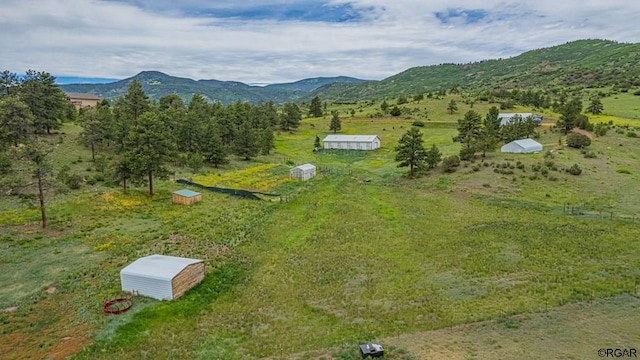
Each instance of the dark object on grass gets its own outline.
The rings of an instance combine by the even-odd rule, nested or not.
[[[107,314],[120,314],[130,310],[133,305],[134,292],[130,292],[130,296],[117,298],[110,300],[103,300],[103,312]]]
[[[368,358],[366,357],[370,356],[373,358],[383,357],[384,355],[384,351],[383,347],[379,344],[375,343],[366,343],[368,344],[360,345],[360,351],[363,359]]]

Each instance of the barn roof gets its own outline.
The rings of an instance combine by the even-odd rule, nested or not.
[[[509,123],[509,122],[513,120],[511,119],[518,115],[524,120],[528,118],[528,117],[532,117],[534,115],[531,113],[499,113],[498,117],[501,121],[501,125],[505,125]]]
[[[201,262],[203,262],[203,260],[161,255],[155,254],[138,259],[121,270],[121,274],[132,275],[162,280],[171,280],[189,265]]]
[[[95,100],[100,100],[100,98],[94,94],[88,93],[67,92],[66,92],[66,94],[69,98],[76,99]]]
[[[508,144],[515,144],[524,149],[536,149],[542,147],[542,144],[532,139],[529,138],[525,139],[515,140]]]
[[[182,195],[180,196],[189,197],[193,197],[199,195],[201,193],[186,189],[182,189],[180,190],[174,191],[173,194]]]
[[[372,142],[377,138],[379,139],[377,135],[338,135],[332,134],[334,135],[327,135],[323,141],[336,142]]]
[[[308,163],[306,164],[301,165],[294,167],[300,169],[304,171],[305,170],[312,170],[316,168],[314,165]]]

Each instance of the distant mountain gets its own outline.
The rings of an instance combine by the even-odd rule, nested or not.
[[[640,44],[631,44],[602,40],[579,40],[552,47],[529,51],[513,58],[488,60],[465,64],[445,64],[412,68],[383,80],[352,84],[340,83],[329,84],[312,91],[307,97],[318,96],[324,100],[354,100],[386,97],[390,96],[418,94],[460,86],[467,89],[476,90],[499,88],[548,88],[562,86],[582,86],[593,87],[617,85],[623,87],[640,86]]]
[[[234,81],[204,80],[196,80],[171,76],[157,71],[144,71],[132,77],[111,83],[89,84],[72,84],[60,85],[61,90],[69,92],[92,93],[106,99],[114,99],[125,95],[132,81],[137,79],[141,84],[143,89],[150,98],[157,100],[164,96],[175,93],[188,103],[194,94],[200,94],[209,100],[227,104],[239,101],[245,101],[251,103],[265,102],[272,101],[276,103],[291,102],[307,96],[309,92],[321,86],[341,81],[350,82],[360,82],[365,80],[346,77],[320,78],[305,79],[293,83],[279,84],[273,84],[266,86],[253,86]]]
[[[310,92],[318,88],[329,84],[340,83],[359,83],[367,81],[365,80],[343,76],[337,77],[320,77],[300,80],[295,82],[289,83],[272,84],[265,86],[265,88],[272,89],[278,89],[298,91]]]

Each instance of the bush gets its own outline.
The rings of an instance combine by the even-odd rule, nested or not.
[[[599,123],[595,125],[594,130],[595,135],[599,137],[606,135],[607,132],[609,128],[609,126],[603,123]]]
[[[579,164],[575,164],[571,166],[567,171],[571,174],[576,176],[581,174],[582,170],[581,169],[578,165]]]
[[[583,148],[589,146],[591,143],[590,138],[585,135],[577,133],[571,133],[566,136],[567,145],[574,148]]]
[[[640,90],[636,90],[633,94],[636,96],[640,96]]]
[[[625,168],[621,168],[616,170],[617,173],[626,174],[631,174],[631,171]]]
[[[597,158],[597,156],[595,152],[591,151],[587,151],[584,153],[584,157],[587,158]]]
[[[80,188],[83,182],[83,177],[80,175],[76,174],[72,174],[67,177],[66,182],[65,182],[68,187],[73,190],[76,190]]]
[[[473,159],[475,155],[475,149],[472,147],[465,147],[461,149],[459,153],[459,156],[461,160],[468,161]]]
[[[456,167],[460,165],[460,159],[457,155],[453,155],[451,156],[445,157],[442,161],[442,165],[443,171],[449,173],[454,172]]]
[[[417,127],[424,127],[425,125],[426,124],[422,121],[418,120],[412,123],[412,126]]]
[[[630,131],[626,133],[626,136],[632,138],[637,138],[638,136],[636,132]]]

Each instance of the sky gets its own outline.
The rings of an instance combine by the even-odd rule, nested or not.
[[[290,82],[312,77],[345,76],[374,80],[386,78],[412,67],[448,63],[463,63],[514,56],[529,50],[556,45],[579,39],[605,39],[623,42],[640,42],[640,26],[636,17],[640,12],[640,0],[537,0],[512,2],[507,0],[268,0],[0,0],[0,69],[22,74],[29,69],[48,72],[60,79],[76,82],[97,82],[130,77],[144,70],[160,71],[170,75],[195,79],[214,79],[259,84]]]

